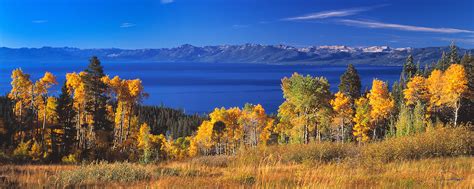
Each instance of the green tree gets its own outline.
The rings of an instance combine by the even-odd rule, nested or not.
[[[458,53],[457,47],[453,41],[450,46],[449,60],[449,64],[455,64],[460,62],[460,59]]]
[[[110,148],[113,140],[113,126],[112,122],[109,118],[107,102],[109,98],[107,94],[108,88],[106,84],[101,80],[105,75],[101,64],[98,58],[94,56],[91,59],[88,67],[81,76],[83,81],[85,106],[84,108],[86,125],[87,129],[80,132],[86,133],[86,142],[84,147],[91,150],[87,154],[89,159],[94,159],[94,160],[106,158],[107,152]]]
[[[86,112],[92,116],[92,120],[93,124],[95,130],[112,131],[112,126],[110,122],[105,115],[107,115],[107,111],[106,107],[108,98],[106,94],[107,90],[107,85],[100,79],[105,76],[100,60],[94,55],[90,60],[89,66],[85,71],[86,74],[83,77],[85,85],[86,105]]]
[[[76,113],[74,110],[73,97],[69,94],[67,86],[66,81],[61,89],[61,94],[59,95],[58,102],[57,110],[59,123],[64,130],[63,139],[64,144],[62,146],[62,155],[66,155],[71,153],[74,146],[76,142],[76,136],[75,119]]]
[[[407,58],[405,64],[404,62],[402,73],[405,80],[408,80],[414,76],[417,72],[417,67],[414,63],[414,59],[412,55],[409,55]]]
[[[462,101],[463,106],[461,107],[460,114],[460,121],[465,122],[469,122],[474,123],[474,111],[474,57],[469,53],[465,53],[462,59],[461,60],[461,66],[462,64],[465,70],[468,83],[467,82],[468,89]]]
[[[323,110],[327,109],[331,110],[331,107],[329,103],[331,98],[331,94],[329,90],[329,84],[326,78],[322,77],[312,77],[309,75],[305,76],[295,73],[289,78],[286,77],[282,79],[282,86],[283,94],[286,103],[290,105],[290,107],[294,107],[294,113],[292,114],[291,120],[298,120],[289,122],[297,123],[291,125],[290,129],[294,130],[295,129],[300,131],[303,143],[308,143],[310,138],[310,133],[315,133],[318,139],[321,140],[321,134],[320,130],[321,126],[318,122],[318,114]],[[279,117],[285,117],[288,115],[279,115]],[[278,111],[282,113],[286,111]]]
[[[415,133],[417,133],[425,131],[426,123],[426,108],[424,104],[420,102],[417,102],[413,110],[412,121],[413,128]]]
[[[349,64],[346,71],[345,72],[340,78],[339,91],[350,97],[352,104],[356,98],[357,100],[361,95],[361,81],[357,71],[353,65]]]
[[[396,134],[398,136],[405,136],[410,134],[413,130],[412,114],[409,107],[408,107],[404,104],[400,104],[398,117],[396,123],[395,122]]]

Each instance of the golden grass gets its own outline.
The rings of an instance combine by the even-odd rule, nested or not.
[[[149,179],[140,180],[133,182],[108,181],[95,182],[89,181],[82,183],[76,183],[75,187],[81,186],[91,188],[113,187],[120,188],[219,188],[348,188],[468,188],[474,187],[474,170],[472,166],[474,162],[473,157],[458,157],[454,158],[438,158],[400,162],[394,162],[386,164],[375,164],[370,166],[354,161],[306,164],[263,162],[258,165],[217,167],[218,166],[210,166],[200,163],[195,159],[169,162],[158,165],[145,165],[146,169],[152,172]],[[0,167],[0,172],[8,181],[4,180],[0,187],[32,187],[36,188],[49,187],[60,187],[51,179],[68,171],[80,169],[80,166],[49,165],[49,166],[36,165],[22,166],[8,165]],[[145,166],[135,164],[133,166]]]
[[[96,163],[78,166],[70,165],[8,165],[0,166],[0,188],[8,187],[51,188],[67,187],[96,188],[238,188],[474,188],[474,174],[473,163],[474,137],[473,132],[467,128],[440,128],[413,136],[394,138],[363,145],[324,142],[304,145],[283,145],[244,150],[240,151],[237,156],[217,156],[199,157],[176,161],[170,161],[146,165],[126,162],[118,163]]]

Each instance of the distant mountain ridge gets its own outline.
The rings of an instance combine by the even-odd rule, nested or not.
[[[173,48],[145,49],[125,49],[111,48],[83,49],[67,47],[18,48],[10,48],[4,47],[0,48],[0,62],[15,61],[84,61],[94,55],[98,56],[102,61],[125,61],[148,62],[194,62],[217,63],[263,63],[286,64],[318,64],[345,65],[350,63],[355,64],[380,65],[402,65],[408,55],[412,54],[416,62],[420,62],[421,64],[435,62],[440,58],[443,52],[448,52],[450,47],[402,48],[392,48],[388,46],[355,47],[345,46],[312,46],[299,48],[286,45],[265,45],[255,44],[206,46],[200,47],[186,44]],[[473,49],[463,49],[459,48],[458,52],[461,56],[466,52],[473,52]]]

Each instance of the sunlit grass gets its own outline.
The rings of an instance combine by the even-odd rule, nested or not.
[[[243,150],[235,156],[208,156],[179,160],[162,162],[158,164],[143,164],[122,162],[112,163],[103,162],[80,165],[8,165],[0,166],[0,187],[21,187],[52,188],[73,186],[74,187],[93,187],[172,188],[234,188],[245,187],[268,188],[474,188],[473,149],[473,133],[467,128],[441,128],[428,131],[419,135],[388,139],[383,141],[360,145],[352,143],[314,143],[306,145],[283,145]]]

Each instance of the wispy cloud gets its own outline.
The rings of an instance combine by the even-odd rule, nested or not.
[[[173,0],[160,0],[162,4],[167,4],[172,3],[175,1]]]
[[[48,20],[33,20],[32,23],[36,24],[40,24],[48,22]]]
[[[235,24],[231,26],[233,27],[231,28],[237,29],[241,29],[250,27],[249,26],[249,25]]]
[[[377,5],[379,6],[366,7],[362,7],[346,9],[338,10],[333,10],[327,11],[317,12],[301,16],[285,18],[281,20],[291,21],[306,20],[322,19],[336,17],[343,17],[358,14],[358,13],[368,11],[379,7],[386,6],[388,5]]]
[[[442,33],[474,33],[474,31],[466,30],[462,29],[448,28],[435,28],[418,26],[406,25],[398,24],[386,23],[374,21],[350,20],[352,19],[344,19],[340,20],[340,22],[346,25],[361,27],[372,28],[380,28],[391,29],[409,31],[423,32]]]
[[[441,41],[452,42],[468,44],[474,44],[474,35],[471,36],[470,36],[463,38],[456,38],[442,37],[434,38]]]
[[[126,23],[123,23],[119,26],[122,28],[128,28],[133,27],[136,25],[132,23],[124,22]]]

